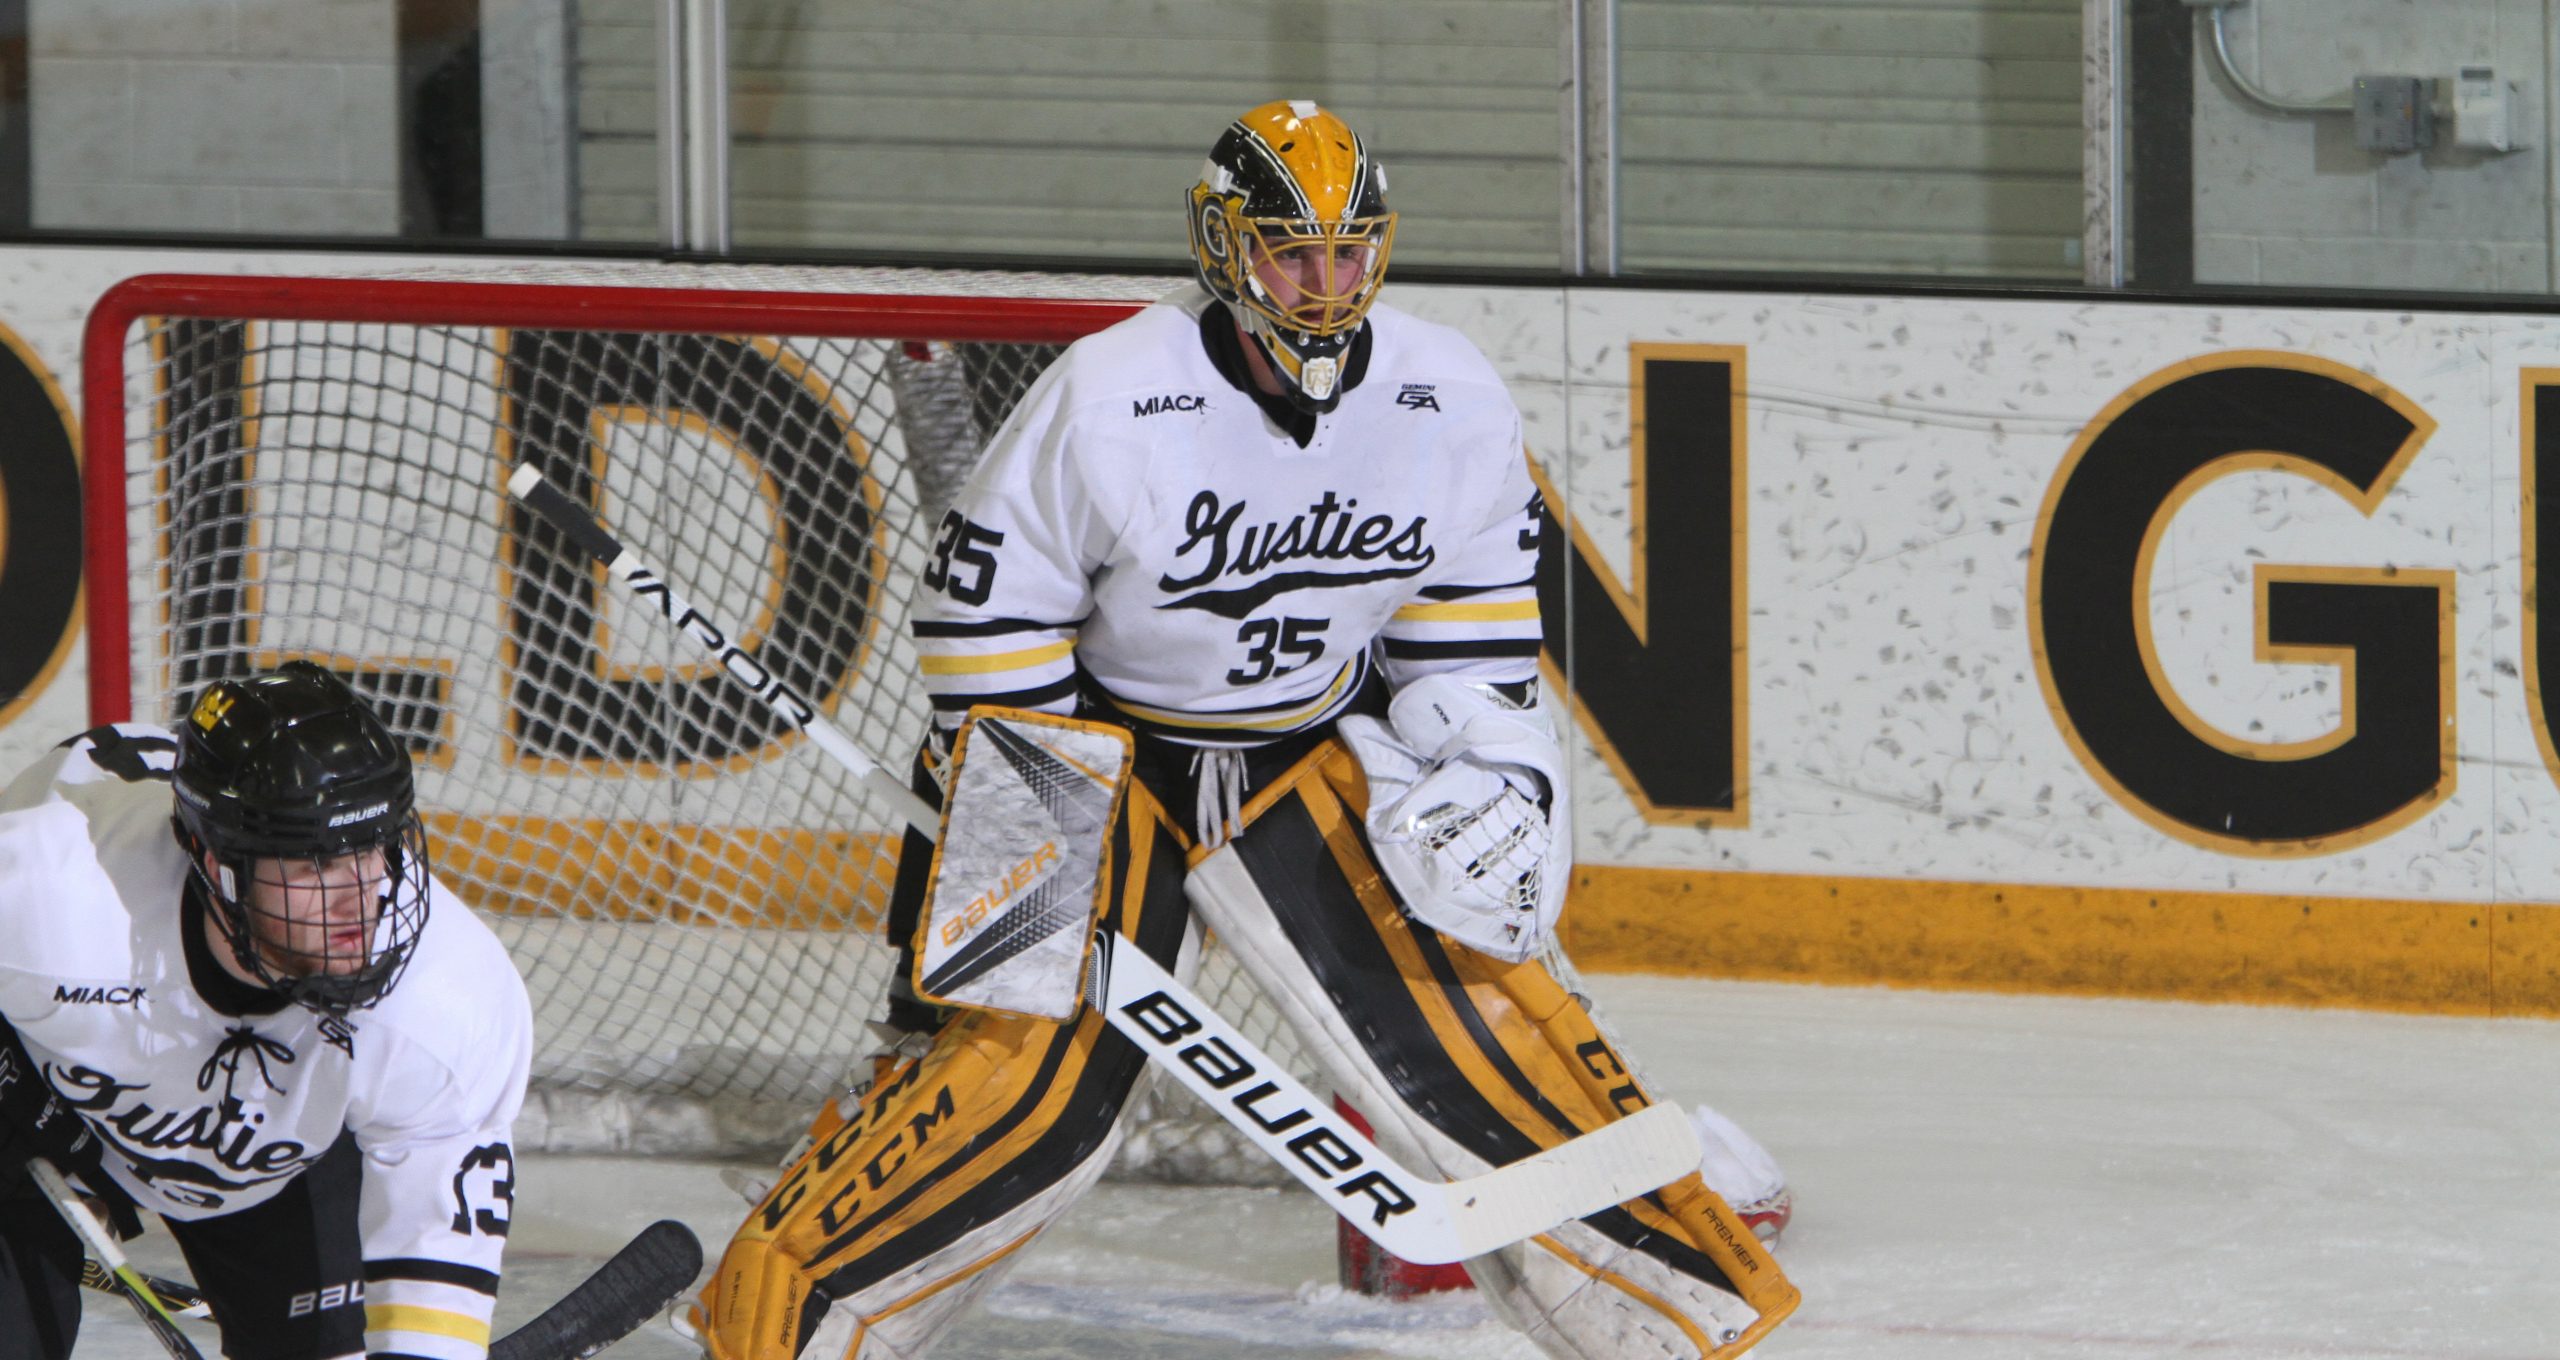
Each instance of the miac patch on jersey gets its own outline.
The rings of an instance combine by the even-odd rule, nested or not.
[[[1109,834],[1125,784],[1133,743],[1124,729],[1023,710],[983,706],[971,710],[954,746],[943,830],[930,873],[915,949],[917,994],[934,1002],[1055,1020],[1072,1016],[1080,996],[1086,953],[1109,884]]]

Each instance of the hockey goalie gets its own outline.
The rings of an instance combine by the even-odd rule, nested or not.
[[[915,1360],[1104,1172],[1146,1055],[1074,992],[1076,950],[1035,969],[1027,932],[969,933],[1037,906],[1042,939],[1104,937],[1186,977],[1206,925],[1277,1002],[1391,1155],[1455,1180],[1516,1162],[1653,1105],[1611,1038],[1543,962],[1569,877],[1570,835],[1562,756],[1537,683],[1542,630],[1534,582],[1541,516],[1516,409],[1487,361],[1458,334],[1376,303],[1396,230],[1384,173],[1343,121],[1307,102],[1256,107],[1223,131],[1186,200],[1197,283],[1072,346],[1026,395],[940,523],[914,627],[939,731],[917,763],[916,792],[949,804],[941,844],[909,836],[890,915],[903,957],[878,1058],[737,1232],[690,1318],[715,1360]],[[1552,1357],[1726,1357],[1744,1352],[1796,1307],[1797,1295],[1743,1216],[1693,1171],[1654,1191],[1466,1262],[1489,1307]],[[995,761],[1062,772],[1036,790],[1047,820],[978,799],[972,773]],[[1711,1163],[1750,1162],[1764,1217],[1785,1202],[1763,1154],[1728,1123],[1700,1116]],[[1036,754],[1019,748],[1006,712],[1058,715],[1097,743]],[[1009,967],[1069,980],[1065,990],[988,986]],[[1098,886],[1032,899],[1072,868]],[[1055,841],[1006,842],[1019,824],[1062,827]]]

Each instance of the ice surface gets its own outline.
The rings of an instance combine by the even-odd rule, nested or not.
[[[1960,995],[1601,976],[1590,979],[1605,1013],[1653,1080],[1679,1098],[1714,1102],[1768,1144],[1791,1174],[1799,1210],[1779,1257],[1806,1292],[1805,1308],[1752,1354],[1775,1360],[2547,1360],[2560,1355],[2560,1024],[2057,998]],[[1216,1191],[1105,1185],[1070,1214],[938,1352],[957,1360],[1231,1357],[1243,1360],[1530,1360],[1535,1355],[1467,1296],[1394,1306],[1336,1290],[1328,1213],[1298,1190]],[[705,1164],[527,1158],[499,1326],[528,1318],[653,1217],[685,1218],[715,1254],[744,1209]],[[158,1351],[113,1301],[93,1295],[80,1360],[158,1360]],[[617,1360],[694,1360],[672,1333],[651,1329],[607,1353]],[[176,1264],[164,1234],[135,1253],[151,1268]]]

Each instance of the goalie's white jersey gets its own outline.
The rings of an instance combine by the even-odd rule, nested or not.
[[[430,919],[399,982],[381,1002],[337,1023],[221,972],[183,904],[189,867],[171,829],[173,737],[161,728],[122,724],[66,742],[0,792],[0,1009],[49,1083],[106,1143],[109,1174],[143,1206],[180,1221],[210,1217],[262,1203],[350,1132],[362,1154],[360,1221],[368,1311],[372,1349],[443,1356],[464,1336],[484,1343],[515,1182],[509,1131],[521,1105],[531,1051],[531,1016],[523,983],[495,935],[440,884],[430,883]]]
[[[952,722],[974,702],[1069,711],[1080,677],[1138,729],[1198,745],[1257,745],[1333,718],[1378,665],[1396,682],[1426,671],[1452,671],[1473,682],[1508,683],[1535,677],[1541,633],[1534,577],[1540,518],[1517,411],[1491,365],[1457,332],[1378,305],[1357,382],[1302,444],[1221,371],[1204,342],[1204,328],[1233,324],[1195,287],[1073,345],[1030,389],[941,523],[916,617],[924,676],[939,715]]]

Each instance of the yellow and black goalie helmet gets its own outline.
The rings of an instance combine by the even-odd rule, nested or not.
[[[1397,219],[1386,207],[1386,177],[1349,125],[1310,101],[1277,101],[1252,109],[1230,125],[1212,149],[1190,194],[1189,228],[1196,270],[1204,287],[1234,312],[1247,335],[1261,348],[1291,401],[1310,411],[1328,411],[1338,399],[1343,360],[1382,284]]]

